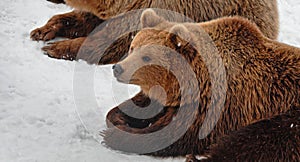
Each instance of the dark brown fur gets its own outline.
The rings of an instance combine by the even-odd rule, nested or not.
[[[141,86],[142,93],[150,98],[152,102],[164,103],[164,111],[159,114],[158,120],[151,121],[152,125],[144,127],[136,127],[132,124],[137,120],[123,120],[124,115],[119,113],[119,118],[114,112],[118,112],[118,107],[108,114],[107,120],[120,129],[135,134],[151,133],[161,129],[172,121],[173,117],[179,118],[176,113],[180,102],[180,98],[178,81],[172,75],[169,71],[181,64],[173,61],[165,62],[170,69],[168,70],[153,65],[142,68],[137,71],[129,78],[128,74],[132,69],[132,61],[136,64],[143,64],[142,57],[145,56],[143,52],[138,52],[140,47],[145,47],[150,44],[154,44],[160,46],[165,46],[175,50],[179,53],[188,61],[196,75],[199,82],[200,96],[192,93],[193,98],[189,100],[183,100],[181,107],[188,116],[196,115],[197,117],[193,124],[184,135],[180,139],[170,146],[157,152],[150,153],[150,155],[161,156],[184,156],[188,154],[193,154],[198,155],[204,153],[216,140],[233,131],[241,128],[263,119],[267,119],[286,112],[295,106],[299,106],[300,98],[300,50],[296,48],[266,38],[261,32],[256,25],[247,20],[240,17],[229,17],[198,24],[186,23],[187,24],[170,23],[160,18],[152,11],[146,11],[143,15],[142,19],[144,27],[152,27],[153,23],[160,24],[155,28],[147,28],[138,33],[134,39],[131,46],[131,54],[124,60],[117,64],[124,69],[122,73],[117,75],[119,81]],[[192,35],[190,42],[203,41],[204,44],[211,43],[216,46],[222,58],[226,70],[228,87],[225,95],[219,97],[226,97],[226,101],[224,105],[217,100],[214,104],[217,109],[224,107],[220,118],[213,130],[205,139],[199,140],[199,130],[207,113],[208,106],[211,101],[211,91],[210,80],[207,67],[199,53],[192,47],[190,43],[173,34],[161,30],[170,29],[175,34],[179,32],[188,35]],[[109,147],[120,150],[130,152],[133,144],[138,142],[148,141],[152,139],[139,139],[135,136],[127,138],[123,137],[112,127],[105,132],[104,138],[105,142]],[[158,84],[165,89],[167,96],[165,101],[161,101],[162,95],[151,92],[148,88]],[[148,53],[148,57],[153,59],[166,60],[167,55],[159,51]],[[205,33],[195,33],[199,27],[203,29],[213,41],[204,38]],[[197,101],[199,101],[199,107],[197,113],[189,108]],[[221,65],[217,62],[208,64],[216,69]],[[172,138],[172,135],[164,134],[164,138]],[[177,126],[184,125],[182,121],[178,121]],[[123,104],[128,110],[131,108],[126,106],[128,101]],[[219,84],[225,80],[218,80]],[[220,91],[225,87],[218,87]],[[184,78],[189,81],[192,78]],[[195,89],[191,86],[186,88]],[[210,49],[204,49],[205,52]],[[181,43],[180,47],[177,46]]]
[[[31,34],[32,39],[36,40],[40,40],[47,41],[52,39],[56,37],[64,37],[72,39],[74,38],[83,37],[87,36],[91,31],[103,21],[99,19],[99,18],[88,12],[72,11],[72,12],[55,16],[50,19],[46,25],[40,28],[35,29]]]
[[[80,1],[76,0],[66,0],[67,4],[75,8],[77,10],[70,13],[55,16],[49,20],[45,26],[31,32],[31,38],[34,40],[49,40],[59,36],[70,38],[84,37],[96,26],[102,21],[101,19],[108,19],[120,14],[126,12],[138,9],[149,8],[156,8],[165,9],[178,12],[188,17],[197,22],[202,22],[207,21],[225,16],[239,15],[255,22],[266,36],[272,39],[276,39],[278,34],[278,17],[277,4],[276,0],[262,0],[258,1],[254,0],[247,0],[246,2],[243,0],[216,0],[212,1],[202,0],[180,0],[172,1],[150,0],[132,0],[84,0]],[[78,59],[82,59],[93,64],[105,64],[118,62],[128,51],[131,41],[131,34],[124,36],[111,46],[105,51],[97,51],[97,49],[108,42],[101,40],[89,40],[89,44],[93,47],[87,50],[91,51],[85,54],[88,56],[77,56],[79,45],[83,43],[83,39],[73,40],[71,44],[68,40],[51,44],[43,49],[49,56],[54,58],[71,60]],[[100,52],[104,52],[104,56],[100,56]],[[90,15],[95,15],[100,19],[98,19]],[[129,18],[127,23],[132,23]],[[107,35],[108,31],[102,31]],[[51,1],[54,2],[62,2],[60,1]],[[88,17],[86,12],[89,12]],[[67,24],[62,22],[69,22]],[[139,22],[134,22],[138,24],[139,26]]]
[[[220,140],[212,147],[207,155],[209,157],[205,160],[200,160],[206,162],[218,162],[222,161],[231,162],[261,161],[270,162],[284,162],[282,161],[291,162],[298,162],[300,159],[300,111],[299,107],[288,112],[274,117],[270,119],[267,119],[257,122],[239,130],[231,133]],[[193,157],[189,157],[186,161],[193,162],[199,161]]]

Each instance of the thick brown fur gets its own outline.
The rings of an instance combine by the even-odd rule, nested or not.
[[[169,10],[177,12],[186,16],[197,22],[202,22],[207,21],[225,16],[231,16],[238,15],[247,18],[257,24],[263,33],[263,34],[272,39],[276,39],[278,34],[278,17],[277,0],[262,0],[258,1],[254,0],[215,0],[211,1],[205,0],[178,0],[172,1],[150,0],[97,0],[65,0],[66,4],[76,9],[73,12],[55,16],[49,20],[46,25],[31,32],[31,38],[34,40],[41,40],[46,41],[59,36],[70,38],[84,37],[85,38],[88,33],[103,20],[106,20],[126,12],[139,9],[152,8],[157,8]],[[102,64],[115,63],[128,53],[128,47],[130,46],[132,33],[123,37],[107,49],[103,55],[104,59],[98,59],[103,56],[98,51],[94,51],[87,53],[94,56],[83,56],[76,57],[79,47],[73,47],[83,43],[83,39],[73,40],[71,44],[68,40],[52,44],[42,49],[51,57],[68,60],[81,59],[85,60],[89,63],[96,64]],[[104,40],[90,40],[89,43],[95,46],[92,50],[94,50],[106,43]],[[128,23],[132,23],[132,19],[128,18]],[[50,1],[58,3],[63,1],[56,1],[52,0]],[[90,15],[96,15],[98,19],[92,16]],[[110,33],[107,31],[103,31],[101,32]],[[97,57],[97,59],[93,58],[90,57]],[[139,22],[134,22],[138,24],[139,26]],[[117,23],[112,25],[119,25]]]
[[[255,24],[241,17],[227,17],[199,24],[191,23],[178,24],[168,22],[156,15],[153,10],[143,12],[142,20],[144,29],[136,35],[131,45],[129,56],[114,67],[115,76],[121,82],[140,85],[143,96],[155,103],[164,104],[164,109],[155,120],[149,121],[151,126],[141,127],[136,127],[132,124],[137,120],[131,120],[123,114],[118,113],[116,117],[115,112],[119,112],[117,107],[110,112],[106,119],[119,129],[135,134],[151,133],[161,129],[172,121],[173,117],[179,118],[177,112],[179,107],[190,117],[196,114],[196,119],[192,125],[178,141],[166,148],[148,154],[156,156],[184,156],[188,154],[198,155],[203,153],[220,138],[231,132],[263,119],[267,119],[287,112],[293,107],[299,108],[300,103],[300,49],[283,44],[265,37]],[[215,45],[222,59],[226,72],[227,89],[225,94],[217,94],[221,98],[226,98],[225,103],[214,99],[214,109],[223,109],[220,118],[210,134],[204,139],[199,140],[199,131],[208,112],[208,108],[212,101],[211,86],[211,80],[206,64],[216,70],[220,69],[220,62],[205,63],[201,55],[208,58],[214,55],[200,53],[191,45],[199,41],[205,44]],[[161,46],[167,47],[181,54],[192,68],[197,77],[198,83],[189,85],[183,88],[194,90],[199,86],[200,94],[192,91],[187,100],[181,100],[185,95],[181,97],[178,80],[170,73],[180,66],[181,62],[176,62],[170,53],[156,48]],[[104,133],[105,143],[111,148],[130,152],[131,143],[148,141],[152,139],[138,140],[134,137],[126,138],[117,133],[116,128],[112,127]],[[151,86],[160,85],[166,92],[166,97],[159,91],[151,90]],[[147,61],[147,66],[139,68],[131,77],[133,66],[146,64]],[[159,59],[167,68],[150,64]],[[180,33],[190,38],[188,42],[175,34]],[[194,111],[190,107],[199,102],[198,111]],[[225,87],[217,86],[216,92],[222,92]],[[182,126],[185,121],[177,121],[176,126]],[[225,82],[224,78],[217,78],[217,83]],[[142,50],[152,45],[156,45],[152,49]],[[173,136],[165,133],[164,138]],[[127,106],[128,101],[123,104],[129,110]],[[211,51],[204,47],[203,51]],[[192,78],[184,78],[184,80],[192,80]],[[206,32],[196,32],[201,29]],[[185,72],[182,68],[177,70]],[[209,39],[204,36],[208,34]]]
[[[280,162],[284,161],[291,162],[298,162],[300,159],[300,111],[299,107],[288,112],[274,117],[270,119],[265,119],[250,125],[237,131],[233,132],[221,139],[212,147],[207,155],[209,157],[205,160],[200,160],[207,162],[221,162],[219,161],[234,162],[257,161]],[[199,161],[192,157],[186,161],[192,162]]]

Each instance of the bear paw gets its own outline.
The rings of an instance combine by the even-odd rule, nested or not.
[[[55,42],[53,43],[48,43],[48,46],[43,47],[42,49],[49,57],[59,59],[69,60],[71,61],[76,60],[77,54],[84,40],[84,38],[77,38],[79,39],[68,40]]]
[[[54,39],[57,35],[57,31],[54,27],[44,26],[45,27],[38,28],[32,31],[30,34],[31,39],[35,41],[48,41]]]

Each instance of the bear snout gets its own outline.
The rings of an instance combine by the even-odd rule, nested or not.
[[[111,68],[113,68],[113,72],[115,77],[117,77],[121,76],[124,71],[124,70],[121,65],[117,64],[116,64]]]

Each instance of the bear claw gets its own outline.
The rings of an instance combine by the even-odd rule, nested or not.
[[[30,34],[30,38],[35,41],[36,41],[40,40],[38,39],[40,34],[40,30],[36,29],[37,30],[33,30]]]
[[[48,41],[54,39],[56,36],[56,32],[50,29],[46,29],[38,28],[34,30],[30,33],[30,35],[31,39],[35,41]]]
[[[198,160],[195,156],[190,154],[191,155],[186,155],[186,162],[200,162],[200,160]]]
[[[72,61],[76,59],[77,53],[80,46],[78,47],[75,45],[76,46],[71,46],[75,44],[71,44],[73,40],[66,40],[64,41],[63,41],[47,43],[47,46],[44,46],[42,49],[46,55],[47,55],[52,58],[61,59]]]

